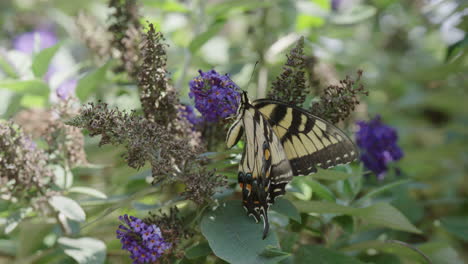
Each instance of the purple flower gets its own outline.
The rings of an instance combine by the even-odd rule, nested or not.
[[[331,0],[331,8],[333,11],[337,11],[339,8],[342,1],[343,0]]]
[[[56,92],[57,95],[60,99],[65,100],[72,94],[73,94],[77,85],[78,81],[75,79],[68,79],[63,82],[57,87]]]
[[[154,225],[147,224],[140,219],[132,216],[125,215],[123,216],[119,216],[119,220],[123,223],[116,231],[117,237],[120,241],[122,245],[122,249],[129,251],[133,260],[133,264],[151,263],[156,261],[165,251],[171,247],[170,243],[166,243],[163,238],[160,229]]]
[[[382,123],[380,116],[378,116],[368,122],[363,121],[356,123],[359,125],[359,129],[356,135],[357,144],[361,149],[361,158],[366,168],[374,172],[380,180],[384,178],[385,174],[388,170],[388,163],[399,160],[403,157],[403,152],[397,144],[398,135],[397,135],[396,130]]]
[[[195,127],[202,121],[200,117],[196,116],[196,114],[193,107],[189,105],[183,105],[180,109],[179,107],[179,112],[180,116],[184,118],[191,124],[193,128]]]
[[[43,49],[48,48],[56,44],[58,40],[54,32],[47,30],[41,29],[30,32],[23,33],[17,36],[13,41],[13,46],[15,50],[21,51],[28,54],[39,51]],[[38,45],[37,48],[39,50],[36,50],[36,45]]]
[[[211,122],[215,122],[232,115],[236,112],[240,99],[240,88],[230,79],[228,75],[221,75],[214,70],[203,72],[199,70],[200,75],[189,82],[190,90],[189,96],[195,100],[195,107],[203,116],[206,121]]]

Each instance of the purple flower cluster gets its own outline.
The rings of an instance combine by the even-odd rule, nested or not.
[[[397,144],[398,135],[394,129],[382,123],[380,116],[378,116],[368,122],[361,121],[357,123],[359,125],[359,129],[356,135],[357,144],[361,149],[361,158],[366,168],[374,172],[381,181],[388,170],[387,164],[393,161],[397,161],[403,157],[403,153],[401,149]]]
[[[125,225],[120,225],[116,233],[122,244],[122,248],[130,252],[133,260],[133,264],[153,263],[168,249],[171,247],[170,243],[166,243],[163,238],[160,229],[154,225],[150,225],[144,222],[140,219],[133,216],[123,215],[125,216],[119,216],[119,220],[123,222]]]
[[[206,121],[210,122],[214,122],[232,115],[236,112],[240,99],[240,88],[230,79],[228,75],[221,75],[214,70],[203,72],[199,70],[200,75],[189,82],[190,90],[189,96],[195,100],[195,107],[203,116]]]
[[[42,50],[50,47],[58,43],[58,39],[56,35],[53,30],[49,29],[39,29],[37,30],[23,33],[15,37],[13,41],[13,48],[18,51],[31,55],[35,52],[38,52]],[[61,81],[60,83],[56,83],[54,86],[57,97],[62,100],[65,100],[73,94],[78,82],[76,78],[72,77]],[[63,67],[57,63],[54,59],[49,66],[49,69],[44,77],[45,81],[51,85],[53,83],[52,80],[55,76],[60,76],[63,72]]]
[[[54,45],[58,42],[57,38],[54,32],[49,30],[41,29],[36,31],[28,32],[21,34],[15,37],[13,41],[13,45],[14,49],[28,54],[32,54],[37,47],[39,51],[48,48]],[[35,46],[37,42],[38,46],[36,47]]]

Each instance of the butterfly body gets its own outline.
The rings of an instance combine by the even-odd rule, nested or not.
[[[242,191],[243,205],[249,215],[253,216],[257,222],[262,218],[264,225],[263,239],[267,234],[269,229],[268,216],[267,212],[270,205],[274,203],[276,197],[285,194],[285,186],[291,181],[293,176],[308,175],[317,171],[317,167],[327,168],[340,164],[348,163],[357,157],[358,151],[354,144],[343,132],[328,122],[315,116],[300,108],[276,100],[262,99],[257,100],[252,103],[248,100],[247,94],[243,92],[236,120],[230,128],[227,135],[226,143],[229,148],[234,146],[245,133],[246,142],[243,155],[239,165],[238,181]]]

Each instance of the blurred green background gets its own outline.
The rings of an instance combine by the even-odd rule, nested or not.
[[[231,74],[233,80],[253,98],[261,98],[265,96],[272,82],[280,72],[285,56],[300,36],[305,36],[305,50],[321,88],[337,83],[347,75],[354,76],[358,68],[364,71],[362,82],[371,93],[363,99],[351,120],[366,120],[380,114],[386,123],[398,130],[400,146],[406,154],[397,166],[414,183],[393,190],[381,200],[392,203],[423,231],[422,235],[406,235],[405,241],[422,245],[426,250],[436,252],[433,256],[434,263],[468,263],[468,22],[468,5],[466,1],[444,0],[423,1],[369,0],[250,1],[238,0],[221,1],[157,0],[137,1],[142,24],[152,23],[164,34],[168,47],[168,69],[172,83],[184,103],[191,104],[188,94],[188,82],[202,70],[214,68],[219,72]],[[111,14],[107,1],[15,0],[1,0],[0,5],[0,70],[0,118],[5,119],[13,118],[26,109],[48,108],[59,100],[56,91],[65,80],[78,81],[93,71],[97,76],[88,91],[70,89],[83,103],[100,99],[122,109],[140,109],[138,90],[125,76],[105,72],[110,51],[106,36]],[[150,170],[136,171],[128,167],[120,156],[123,150],[112,146],[97,147],[97,139],[86,137],[86,156],[90,163],[100,165],[95,168],[77,168],[73,170],[74,185],[91,186],[107,195],[107,200],[76,197],[87,214],[88,223],[81,227],[81,235],[103,240],[107,247],[107,263],[130,263],[127,254],[120,249],[119,241],[115,238],[116,216],[126,212],[144,215],[160,196],[143,196],[142,190],[151,194],[147,180]],[[50,223],[26,219],[12,235],[0,234],[0,263],[10,263],[14,259],[44,263],[73,263],[72,259],[63,259],[58,252],[41,255],[56,238],[50,231]],[[59,45],[53,60],[56,69],[54,77],[35,83],[12,85],[12,80],[37,80],[31,70],[34,56],[20,51],[15,42],[23,33],[45,30],[58,40]],[[378,245],[360,245],[361,259],[372,258]],[[413,263],[400,255],[396,262],[381,262],[373,258],[374,263]],[[117,200],[121,209],[103,214],[107,208],[114,208]],[[129,196],[138,191],[136,198]]]

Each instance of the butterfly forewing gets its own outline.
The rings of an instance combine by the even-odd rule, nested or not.
[[[280,140],[295,176],[306,175],[316,172],[318,167],[326,169],[339,164],[345,164],[354,160],[358,155],[358,150],[352,141],[347,137],[345,133],[329,122],[313,115],[303,109],[278,101],[266,99],[262,99],[252,102],[256,109],[261,112],[263,116],[268,122]]]

